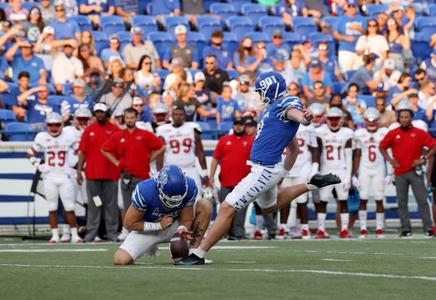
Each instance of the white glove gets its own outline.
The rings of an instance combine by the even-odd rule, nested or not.
[[[48,168],[47,164],[41,164],[37,163],[36,165],[35,163],[35,167],[43,174],[48,172],[49,170],[49,166]]]
[[[388,185],[392,184],[394,180],[393,176],[390,174],[388,174],[384,179],[384,184],[385,186]]]
[[[359,180],[356,176],[352,176],[352,185],[357,188],[359,188],[360,184]]]
[[[349,190],[350,189],[351,181],[350,177],[348,177],[344,179],[342,183],[342,185],[345,190]]]

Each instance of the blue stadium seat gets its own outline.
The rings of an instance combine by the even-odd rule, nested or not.
[[[415,58],[419,58],[420,60],[424,60],[430,56],[432,49],[429,44],[429,41],[430,35],[427,34],[426,36],[417,35],[416,34],[415,39],[411,40],[411,47],[413,55]]]
[[[238,71],[237,70],[233,70],[229,69],[231,70],[226,70],[226,71],[228,74],[231,80],[234,79],[238,79],[240,75]]]
[[[431,16],[436,16],[436,4],[430,4],[428,8],[429,14]]]
[[[232,16],[238,15],[237,14],[237,12],[235,8],[232,4],[228,3],[220,3],[216,2],[210,5],[210,12],[215,15],[219,16],[223,20],[224,20]]]
[[[308,36],[312,33],[317,32],[317,28],[316,25],[304,24],[300,24],[295,26],[294,27],[294,31],[298,33],[303,36]]]
[[[0,122],[3,123],[11,122],[16,121],[16,116],[14,112],[10,110],[6,109],[0,109]]]
[[[7,123],[5,126],[5,132],[8,137],[9,142],[10,141],[31,141],[34,139],[35,133],[34,134],[32,128],[31,124],[19,122],[10,122],[12,123]]]
[[[242,6],[246,4],[247,2],[247,0],[229,0],[225,1],[228,2],[232,4],[235,8],[235,9],[238,13],[241,12],[242,12]]]
[[[364,100],[367,105],[367,107],[375,107],[375,97],[370,95],[360,95],[357,97],[363,100]]]
[[[150,32],[158,31],[158,28],[156,20],[151,16],[139,15],[135,16],[134,15],[131,19],[132,26],[136,26],[141,28],[143,35],[146,36]]]
[[[124,48],[127,44],[132,42],[131,35],[131,33],[127,31],[120,31],[122,32],[118,32],[115,34],[119,37],[120,41],[120,52],[121,54]]]
[[[103,30],[107,35],[113,34],[117,32],[124,31],[126,30],[123,19],[119,16],[114,15],[112,16],[101,16],[100,23]]]
[[[298,16],[294,16],[292,19],[292,23],[293,27],[303,25],[315,25],[315,23],[313,19],[308,17]]]
[[[346,82],[333,82],[332,89],[333,93],[336,94],[341,94],[342,92],[342,91],[347,84]]]
[[[339,17],[335,16],[327,16],[322,18],[322,21],[328,24],[329,29],[333,31],[334,29],[335,31],[337,21],[339,20]]]
[[[170,72],[168,70],[164,69],[157,69],[153,71],[158,74],[162,81],[164,81],[166,77]]]
[[[235,16],[229,18],[225,21],[227,25],[231,32],[235,34],[238,39],[242,39],[246,34],[248,32],[255,31],[256,27],[255,23],[252,22],[250,18],[243,16]]]
[[[259,4],[247,3],[243,5],[242,4],[241,11],[243,15],[248,17],[251,19],[253,23],[257,23],[257,21],[260,17],[265,16],[267,15],[267,11],[265,7]]]
[[[245,34],[247,35],[246,36],[250,37],[253,41],[254,42],[262,41],[266,42],[270,42],[272,38],[265,33],[261,32],[249,32]]]
[[[383,5],[375,4],[367,4],[367,13],[368,15],[373,17],[376,16],[381,13],[386,11],[387,9],[388,8]]]
[[[201,138],[203,139],[207,139],[212,140],[210,139],[215,139],[215,135],[214,131],[213,131],[208,123],[203,121],[196,121],[197,124],[201,126],[200,127],[202,131]]]
[[[279,17],[269,16],[265,16],[260,18],[258,24],[262,32],[264,32],[269,35],[272,36],[273,32],[276,30],[280,30],[281,32],[285,32],[285,26],[282,20],[283,19]]]
[[[228,50],[231,53],[235,52],[239,46],[239,41],[236,35],[232,32],[224,32],[222,45],[224,49]]]
[[[417,17],[415,22],[416,28],[419,30],[417,31],[421,31],[421,27],[422,28],[425,26],[432,26],[432,25],[436,26],[436,19],[431,17]]]
[[[199,32],[189,32],[187,36],[187,40],[189,44],[190,43],[194,44],[197,49],[198,50],[203,49],[207,44],[207,40],[203,34]]]
[[[284,32],[283,35],[283,42],[287,43],[290,47],[293,47],[293,45],[302,43],[301,42],[301,35],[297,33],[293,32]]]
[[[93,38],[95,43],[95,48],[98,55],[100,55],[101,51],[104,49],[109,47],[109,43],[108,38],[104,32],[94,31],[92,31]]]
[[[189,22],[187,18],[183,16],[165,16],[163,20],[165,26],[167,30],[167,32],[173,35],[174,33],[174,28],[178,25],[180,24],[185,25],[189,32],[190,30]]]
[[[153,32],[149,33],[147,38],[154,43],[154,45],[159,54],[160,57],[164,57],[166,50],[170,47],[173,42],[174,41],[169,33],[165,32]]]
[[[76,15],[78,16],[73,16],[68,18],[68,19],[76,22],[79,26],[82,32],[86,30],[88,31],[92,31],[92,25],[88,17],[83,15]]]
[[[198,26],[200,32],[204,35],[206,39],[210,39],[211,33],[216,30],[223,30],[223,26],[218,18],[213,17],[209,16],[198,16],[197,19],[197,28]]]
[[[226,134],[227,134],[229,130],[230,132],[230,128],[231,130],[233,126],[233,121],[222,121],[218,126],[218,130],[220,131],[224,131],[225,133]]]

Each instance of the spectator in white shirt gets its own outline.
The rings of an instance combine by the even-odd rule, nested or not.
[[[54,59],[52,69],[52,78],[57,92],[60,93],[64,84],[68,81],[73,82],[75,78],[79,78],[83,76],[84,72],[82,63],[77,57],[73,56],[74,50],[78,43],[73,40],[69,40],[68,44],[64,45],[63,51],[58,53]]]

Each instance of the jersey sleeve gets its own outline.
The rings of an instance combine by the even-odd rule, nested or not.
[[[117,148],[117,144],[118,136],[116,133],[115,135],[113,135],[103,144],[101,148],[103,151],[110,152],[115,152],[116,148]]]
[[[428,147],[429,149],[433,148],[436,144],[436,143],[433,137],[428,133],[424,131],[422,135],[423,137],[422,141],[424,146]]]
[[[278,101],[277,108],[277,117],[281,119],[282,120],[287,120],[287,112],[293,108],[297,109],[301,111],[304,107],[301,101],[298,97],[286,97]]]
[[[355,142],[355,148],[357,149],[361,149],[362,147],[361,137],[360,134],[360,130],[357,130],[354,134],[353,138]]]
[[[44,151],[43,138],[43,132],[37,134],[33,143],[32,148],[34,150],[37,152],[41,152]]]
[[[156,150],[160,149],[164,145],[162,140],[155,135],[155,134],[147,132],[148,133],[148,137],[147,139],[149,148],[152,150]]]
[[[393,131],[389,131],[380,143],[379,146],[381,148],[385,150],[389,148],[393,139],[395,134],[394,133],[394,129]]]
[[[141,185],[139,184],[138,184],[133,192],[131,200],[132,200],[132,206],[137,209],[144,212],[146,211],[146,201],[142,194],[141,193],[141,188],[140,190]]]

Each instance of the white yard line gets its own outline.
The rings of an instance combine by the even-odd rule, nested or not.
[[[172,266],[147,266],[143,265],[131,266],[103,266],[81,265],[41,265],[19,264],[0,264],[0,267],[25,268],[46,268],[51,269],[55,268],[64,269],[106,269],[117,270],[115,269],[131,270],[146,269],[150,270],[157,269],[161,270],[182,271],[214,272],[213,271],[219,272],[252,273],[304,273],[325,275],[338,276],[345,276],[377,278],[398,279],[432,281],[436,281],[436,277],[428,276],[415,276],[391,274],[374,273],[352,272],[321,270],[309,270],[287,269],[279,270],[281,269],[261,269],[257,268],[253,269],[239,269],[219,268],[215,268],[208,266],[178,267]]]
[[[0,253],[43,253],[62,252],[105,252],[108,250],[106,249],[98,248],[94,248],[92,249],[0,249]]]
[[[326,259],[320,259],[323,261],[340,262],[350,262],[353,260],[345,259],[339,259],[325,258]]]

